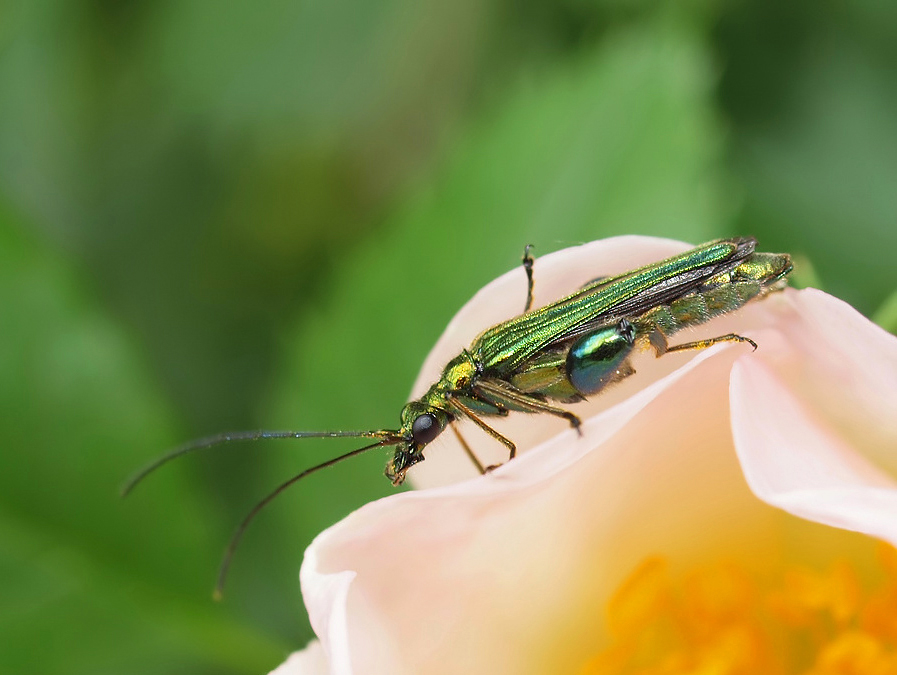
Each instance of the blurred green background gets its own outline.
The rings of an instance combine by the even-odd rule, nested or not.
[[[654,234],[699,242],[727,234],[756,234],[765,250],[791,251],[805,261],[802,275],[872,315],[897,288],[897,4],[886,0],[762,2],[574,0],[256,0],[4,0],[0,10],[0,674],[262,674],[312,637],[299,595],[297,573],[303,550],[314,534],[365,502],[390,492],[380,452],[319,475],[280,499],[249,531],[233,566],[224,603],[209,600],[217,565],[233,526],[265,491],[312,462],[353,447],[352,442],[273,442],[224,449],[172,465],[121,503],[116,488],[136,466],[184,439],[238,428],[375,428],[393,424],[423,358],[455,310],[487,281],[518,264],[524,243],[533,243],[537,254],[617,233]]]

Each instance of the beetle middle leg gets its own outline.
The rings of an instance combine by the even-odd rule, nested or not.
[[[478,381],[474,386],[474,391],[479,395],[493,402],[513,410],[535,413],[545,413],[566,419],[578,433],[581,422],[580,418],[574,414],[561,408],[553,406],[534,396],[517,390],[500,380],[492,380],[484,379]]]

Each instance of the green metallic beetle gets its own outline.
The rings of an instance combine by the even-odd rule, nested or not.
[[[385,472],[394,485],[401,485],[409,468],[425,459],[423,450],[454,422],[467,418],[507,447],[510,459],[515,458],[515,444],[490,426],[483,418],[507,415],[511,412],[544,413],[560,417],[578,429],[581,419],[557,404],[574,404],[633,374],[629,359],[636,351],[653,348],[657,357],[670,352],[705,348],[724,341],[744,342],[757,347],[749,338],[732,334],[670,346],[667,338],[684,328],[699,325],[715,317],[735,311],[753,299],[783,288],[792,266],[789,255],[755,252],[756,239],[745,237],[713,241],[676,256],[616,276],[596,279],[577,291],[549,305],[531,311],[533,292],[533,260],[527,247],[522,258],[528,281],[525,309],[521,315],[487,329],[445,367],[441,376],[422,397],[404,405],[399,429],[356,432],[253,431],[216,435],[177,448],[139,472],[122,490],[125,495],[149,473],[174,458],[192,451],[232,441],[265,438],[358,437],[373,438],[376,442],[316,465],[289,479],[255,506],[238,528],[224,557],[216,593],[220,593],[231,557],[247,525],[264,506],[289,486],[314,472],[379,446],[397,446]],[[466,452],[482,473],[495,467],[484,467],[461,436],[456,434]]]
[[[407,404],[401,412],[401,430],[390,433],[389,442],[399,445],[385,473],[398,486],[411,466],[424,460],[423,449],[456,420],[468,418],[507,447],[513,459],[516,445],[488,425],[481,417],[504,416],[511,411],[557,415],[577,428],[581,422],[576,415],[549,402],[575,403],[634,373],[628,359],[639,346],[651,346],[658,357],[668,352],[705,348],[723,341],[746,342],[757,348],[754,342],[735,333],[670,347],[667,339],[676,332],[738,309],[750,300],[782,288],[792,267],[789,255],[755,252],[756,241],[752,237],[714,241],[672,258],[613,277],[596,280],[572,294],[544,307],[529,312],[532,299],[532,260],[526,251],[524,258],[529,283],[525,313],[482,332],[467,349],[448,363],[438,381],[420,398]],[[460,435],[462,445],[481,471],[492,467],[483,467]]]

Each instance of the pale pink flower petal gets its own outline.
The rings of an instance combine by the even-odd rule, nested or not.
[[[700,335],[719,335],[733,330],[757,339],[761,346],[755,354],[744,345],[721,345],[696,354],[644,355],[636,364],[638,374],[575,410],[584,419],[582,436],[548,416],[512,416],[501,429],[520,444],[521,456],[488,475],[446,485],[474,473],[449,432],[427,448],[427,461],[410,472],[415,483],[442,487],[397,495],[365,506],[319,536],[308,549],[301,573],[302,588],[313,626],[329,659],[332,674],[497,672],[534,673],[573,671],[603,645],[605,612],[610,594],[644,557],[662,553],[683,566],[723,552],[762,569],[786,515],[755,496],[798,516],[891,538],[893,482],[881,468],[887,448],[872,449],[869,440],[894,441],[889,420],[878,430],[861,434],[893,402],[893,367],[894,339],[869,330],[862,319],[815,292],[775,294],[702,328]],[[593,243],[540,258],[536,266],[537,304],[544,304],[599,275],[613,273],[674,254],[687,246],[675,242],[629,237]],[[434,379],[443,364],[484,328],[519,311],[526,287],[519,269],[490,284],[455,318],[427,361],[414,394]],[[482,448],[488,461],[501,461],[501,448]],[[466,429],[479,451],[484,437]],[[845,342],[824,334],[827,326],[838,332]]]
[[[792,297],[799,298],[788,306],[794,313],[794,320],[779,322],[778,327],[786,345],[772,365],[785,377],[796,394],[810,403],[833,425],[863,446],[873,461],[897,474],[897,402],[897,339],[864,317],[844,302],[817,290],[807,289]]]
[[[758,497],[797,516],[838,527],[871,534],[897,545],[897,481],[873,461],[886,458],[893,467],[897,454],[897,341],[842,302],[816,291],[806,291],[793,298],[796,315],[781,327],[788,340],[772,358],[743,359],[734,365],[730,389],[734,443],[749,485]]]
[[[660,552],[683,559],[720,547],[750,555],[773,511],[756,500],[747,489],[732,450],[726,414],[725,377],[738,349],[725,347],[699,355],[684,367],[608,411],[584,422],[583,440],[566,431],[487,477],[438,489],[401,494],[364,507],[321,535],[310,548],[300,575],[312,623],[334,660],[333,673],[358,673],[561,672],[588,657],[599,635],[576,634],[580,615],[584,631],[601,624],[609,594],[643,557]],[[694,391],[694,417],[682,416],[679,387]],[[345,649],[349,658],[337,669],[335,649]],[[347,623],[334,631],[334,604]],[[326,634],[336,634],[348,641],[326,645]],[[546,626],[564,626],[564,631],[546,634]],[[331,583],[349,582],[334,592]]]
[[[313,640],[303,650],[292,653],[284,663],[268,674],[270,675],[325,675],[330,672],[325,652],[319,641]]]

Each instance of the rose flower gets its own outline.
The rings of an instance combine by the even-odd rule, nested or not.
[[[682,675],[897,673],[897,553],[887,545],[897,543],[897,340],[842,302],[819,291],[785,289],[671,339],[672,344],[734,332],[752,338],[760,348],[734,342],[657,358],[648,350],[634,360],[636,374],[571,409],[582,418],[581,435],[556,417],[514,413],[494,426],[517,443],[519,457],[479,476],[452,433],[447,432],[427,448],[425,461],[407,474],[418,489],[366,505],[317,537],[307,551],[301,571],[302,591],[318,641],[274,671],[279,675],[302,673],[368,674],[531,673]],[[535,263],[536,308],[598,277],[620,273],[688,249],[681,242],[621,236],[539,257]],[[480,332],[522,310],[527,284],[520,268],[487,285],[457,314],[426,361],[411,396],[418,396],[437,378],[441,368]],[[461,423],[461,433],[486,464],[503,462],[507,450],[469,423]]]

